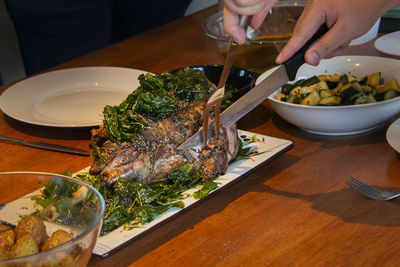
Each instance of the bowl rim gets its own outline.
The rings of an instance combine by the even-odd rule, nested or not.
[[[223,11],[217,11],[219,12],[213,14],[204,20],[202,24],[202,28],[204,33],[208,36],[217,40],[222,41],[229,42],[230,38],[226,35],[222,36],[216,34],[207,27],[210,21],[214,21],[219,18],[224,16],[223,15]],[[272,8],[276,7],[297,6],[301,6],[305,7],[307,2],[306,0],[293,1],[291,0],[285,0],[283,1],[278,1]],[[287,43],[288,40],[265,40],[261,42],[260,40],[254,40],[246,38],[246,43],[250,43],[249,44],[253,43],[260,44],[258,43],[271,44],[276,44]]]
[[[0,259],[0,263],[17,263],[21,261],[33,259],[37,257],[41,257],[50,256],[59,252],[58,250],[62,251],[66,247],[67,247],[78,240],[80,240],[92,231],[102,220],[104,215],[105,205],[104,199],[100,192],[92,186],[80,180],[73,177],[67,176],[66,175],[47,172],[25,171],[12,171],[8,172],[0,172],[0,177],[3,175],[33,175],[54,176],[69,180],[79,184],[87,187],[91,190],[96,194],[100,201],[100,211],[94,222],[81,233],[69,241],[60,245],[45,251],[30,255],[22,257],[14,258],[3,260]],[[102,224],[99,228],[101,229]]]

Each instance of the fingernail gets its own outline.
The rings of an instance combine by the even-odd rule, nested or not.
[[[308,52],[305,57],[306,58],[306,62],[311,65],[315,66],[319,64],[320,58],[316,52],[314,51],[310,51],[312,52]]]

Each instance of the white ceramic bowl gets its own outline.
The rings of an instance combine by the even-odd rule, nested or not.
[[[308,132],[326,135],[344,135],[355,134],[365,132],[373,129],[400,113],[400,97],[380,102],[360,105],[342,106],[308,106],[284,102],[275,99],[276,94],[280,92],[280,88],[268,98],[269,103],[278,115],[292,124]],[[380,57],[364,56],[340,56],[330,59],[324,60],[316,67],[306,64],[300,67],[296,76],[296,80],[322,74],[352,74],[359,77],[381,71],[383,79],[387,80],[394,77],[399,80],[400,74],[397,75],[389,70],[400,68],[400,60]],[[255,84],[257,84],[268,76],[274,69],[271,69],[260,75]]]

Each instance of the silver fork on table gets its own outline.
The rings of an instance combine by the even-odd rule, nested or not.
[[[389,200],[397,197],[400,196],[400,192],[394,192],[384,191],[371,186],[364,183],[353,177],[350,177],[346,182],[347,184],[360,193],[366,197],[371,199],[378,200]]]

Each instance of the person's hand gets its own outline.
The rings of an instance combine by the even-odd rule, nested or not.
[[[337,55],[349,44],[351,40],[359,37],[366,33],[386,11],[400,4],[400,0],[308,0],[304,11],[300,17],[295,27],[292,37],[276,59],[276,63],[280,64],[288,59],[306,43],[323,23],[326,23],[329,29],[327,33],[309,47],[305,55],[305,61],[309,64],[314,65],[318,65],[321,58],[328,58]]]
[[[279,0],[224,0],[224,7],[223,16],[224,28],[228,35],[235,41],[240,44],[244,43],[246,38],[246,33],[244,29],[239,26],[239,15],[252,16],[252,18],[250,22],[250,26],[254,29],[259,28],[263,21],[266,15],[271,8]]]

